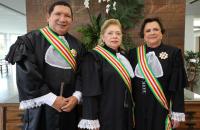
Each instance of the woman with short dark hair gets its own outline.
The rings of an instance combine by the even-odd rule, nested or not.
[[[130,50],[129,57],[130,62],[135,72],[135,76],[133,80],[133,98],[135,102],[135,130],[168,130],[173,127],[174,128],[178,127],[180,121],[185,121],[184,106],[184,88],[187,84],[187,80],[182,56],[180,49],[167,45],[162,42],[163,35],[165,31],[161,22],[158,18],[146,18],[141,27],[140,37],[144,39],[144,44],[134,49]]]

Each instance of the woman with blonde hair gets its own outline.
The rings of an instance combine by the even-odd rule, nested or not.
[[[81,66],[82,79],[83,109],[83,117],[79,124],[79,128],[85,129],[114,130],[133,130],[133,118],[132,109],[133,105],[131,91],[131,78],[134,76],[133,71],[129,62],[124,55],[124,53],[121,48],[122,42],[122,28],[120,22],[116,19],[110,19],[105,21],[101,28],[100,38],[99,43],[94,49],[87,54]]]

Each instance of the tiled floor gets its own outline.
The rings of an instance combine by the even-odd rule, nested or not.
[[[8,67],[8,71],[7,73],[5,69],[1,74],[0,72],[0,103],[13,103],[18,102],[18,94],[16,84],[16,78],[15,73],[16,75],[15,66],[9,65]]]

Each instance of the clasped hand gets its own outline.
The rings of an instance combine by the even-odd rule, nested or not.
[[[63,96],[58,96],[54,102],[52,106],[54,108],[59,112],[65,111],[66,112],[70,112],[78,103],[78,101],[76,97],[72,96],[71,96],[67,98],[61,97]]]

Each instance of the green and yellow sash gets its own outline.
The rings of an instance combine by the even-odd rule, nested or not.
[[[40,29],[40,31],[47,40],[57,51],[68,63],[72,68],[75,72],[77,66],[76,65],[76,61],[72,54],[70,50],[64,42],[64,41],[60,39],[57,35],[52,32],[48,26],[45,27]]]
[[[123,63],[120,62],[120,60],[118,60],[118,58],[107,50],[102,47],[98,45],[93,49],[97,52],[111,64],[112,67],[113,65],[113,67],[118,73],[125,83],[127,88],[128,88],[129,92],[130,92],[131,100],[133,104],[132,110],[133,112],[133,125],[135,125],[134,110],[134,104],[132,96],[132,91],[131,80],[130,76],[128,72],[124,66]]]
[[[128,88],[129,91],[132,92],[131,81],[131,80],[130,76],[128,72],[121,62],[119,61],[117,57],[102,47],[98,45],[99,46],[97,46],[93,49],[97,52],[111,64],[118,73],[125,83]]]
[[[169,111],[169,115],[168,113],[165,123],[165,130],[170,130],[172,129],[170,117],[170,109],[166,98],[162,89],[162,87],[161,85],[154,75],[151,69],[148,65],[146,55],[146,47],[147,46],[143,45],[137,48],[137,52],[138,64],[141,72],[151,91],[158,101],[165,109]]]

